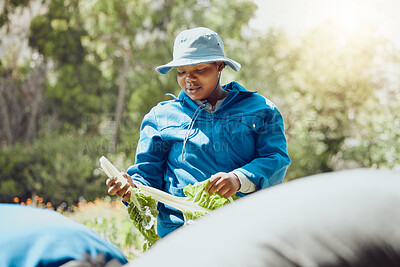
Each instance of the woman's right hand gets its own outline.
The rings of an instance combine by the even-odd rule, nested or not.
[[[131,192],[129,191],[128,190],[131,185],[134,189],[136,187],[133,182],[131,178],[128,174],[124,173],[123,176],[128,182],[125,186],[121,188],[122,183],[118,182],[116,177],[109,178],[106,180],[106,184],[109,188],[108,190],[108,194],[113,195],[117,195],[122,198],[123,201],[128,202],[129,202],[131,196]]]

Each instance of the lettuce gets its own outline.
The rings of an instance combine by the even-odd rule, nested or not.
[[[134,188],[130,187],[131,197],[128,203],[128,210],[129,216],[135,226],[142,234],[145,240],[142,250],[146,250],[155,244],[155,242],[160,239],[156,231],[156,220],[158,213],[157,206],[157,202],[161,202],[177,209],[183,213],[185,225],[193,223],[195,219],[203,216],[220,207],[236,200],[238,197],[234,195],[228,199],[223,197],[218,193],[210,195],[204,192],[210,180],[205,180],[207,181],[196,183],[193,185],[187,185],[182,189],[186,197],[178,197],[154,188],[139,184]],[[117,180],[124,186],[127,182],[122,175],[104,156],[100,158],[101,169],[110,177],[117,177]]]
[[[228,199],[222,196],[218,193],[214,193],[213,195],[208,195],[205,190],[210,181],[208,180],[202,182],[196,183],[193,185],[189,184],[183,188],[183,192],[186,196],[187,199],[195,203],[199,206],[205,208],[209,210],[214,210],[235,200],[239,198],[235,195]],[[189,210],[182,211],[184,218],[186,224],[191,224],[196,219],[205,215],[207,213],[198,212],[194,212]]]
[[[192,201],[198,205],[207,209],[212,210],[216,209],[239,198],[235,195],[230,198],[226,198],[222,196],[218,193],[214,193],[213,195],[208,195],[205,190],[210,181],[208,180],[202,182],[196,183],[193,185],[188,185],[183,188],[183,192],[187,197],[191,201]]]
[[[160,239],[156,232],[156,218],[158,214],[157,205],[157,201],[150,196],[146,195],[139,189],[130,187],[128,190],[131,192],[131,197],[128,203],[128,210],[129,216],[133,223],[136,228],[140,231],[144,238],[143,250],[146,250],[152,246],[156,241]],[[116,177],[119,183],[120,182],[122,187],[128,182],[116,168],[106,157],[102,156],[99,161],[101,169],[106,173],[108,177]]]
[[[140,231],[144,238],[143,250],[144,251],[153,246],[156,241],[160,239],[156,232],[156,218],[158,214],[157,206],[157,202],[151,196],[147,196],[140,192],[140,190],[136,188],[131,188],[131,198],[128,204],[128,210],[129,216],[133,223],[136,228]]]
[[[210,180],[206,180],[206,181],[185,186],[183,190],[186,197],[177,197],[154,188],[142,185],[138,185],[139,188],[131,189],[132,194],[128,207],[128,212],[131,219],[136,228],[142,233],[145,239],[143,250],[146,250],[152,246],[156,241],[160,239],[156,232],[156,218],[158,214],[157,207],[157,202],[159,201],[165,204],[175,207],[183,213],[185,225],[194,223],[195,220],[222,206],[227,204],[239,198],[235,195],[228,199],[221,196],[218,192],[212,195],[208,195],[205,190]]]
[[[235,195],[228,199],[222,196],[218,193],[214,193],[213,195],[209,195],[204,191],[210,181],[206,179],[206,181],[185,186],[183,190],[186,197],[177,197],[154,188],[142,185],[138,185],[138,188],[132,189],[131,187],[131,198],[128,205],[128,212],[131,219],[136,228],[141,232],[145,239],[143,250],[146,250],[152,246],[156,241],[160,239],[156,232],[156,218],[158,214],[157,207],[157,203],[158,201],[176,208],[183,213],[184,221],[184,225],[193,224],[196,219],[205,215],[218,208],[240,198]]]

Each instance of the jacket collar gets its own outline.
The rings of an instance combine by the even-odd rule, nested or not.
[[[252,92],[247,90],[241,85],[238,83],[234,81],[232,82],[224,85],[221,87],[229,92],[229,93],[228,98],[232,98],[229,95],[233,94],[234,96],[232,97],[234,97],[239,94],[244,96],[245,95],[253,94],[257,92]],[[179,94],[177,98],[175,98],[176,101],[180,101],[184,103],[191,102],[193,102],[195,105],[195,102],[191,100],[189,96],[182,90]]]
[[[248,93],[252,94],[256,92],[253,92],[246,90],[243,86],[238,83],[234,81],[232,82],[222,86],[223,89],[230,91],[238,91],[240,93]]]

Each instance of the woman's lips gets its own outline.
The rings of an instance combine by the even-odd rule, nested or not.
[[[195,91],[200,89],[202,87],[199,86],[195,86],[197,87],[188,87],[187,90],[191,91]]]

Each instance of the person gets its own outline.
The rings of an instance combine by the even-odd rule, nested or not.
[[[232,59],[225,57],[223,42],[217,33],[207,28],[200,27],[183,31],[176,37],[172,61],[155,69],[159,74],[166,74],[172,69],[177,69],[177,81],[181,89],[180,95],[172,100],[162,102],[155,106],[143,119],[134,165],[129,167],[125,176],[129,182],[124,188],[115,178],[107,179],[108,194],[121,196],[125,202],[130,200],[130,194],[126,189],[139,183],[156,188],[176,196],[183,196],[183,186],[210,179],[206,192],[211,195],[217,192],[228,199],[233,195],[244,196],[258,190],[282,183],[290,160],[288,154],[282,117],[278,109],[271,101],[255,92],[246,90],[243,86],[234,81],[222,86],[220,82],[221,73],[226,65],[238,72],[242,66]],[[158,203],[157,232],[162,238],[184,224],[182,213],[170,206]]]

